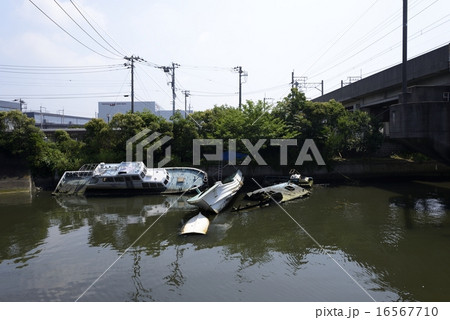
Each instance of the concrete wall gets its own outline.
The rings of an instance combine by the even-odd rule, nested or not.
[[[20,159],[12,157],[6,154],[0,153],[0,194],[8,193],[13,192],[31,192],[33,185],[31,175],[29,170]]]
[[[313,168],[295,167],[302,175],[313,177],[316,183],[341,182],[351,182],[357,180],[376,180],[415,179],[450,178],[450,166],[433,160],[422,162],[412,162],[404,160],[388,159],[357,159],[359,160],[337,162],[328,167],[324,166]],[[244,166],[236,165],[223,168],[222,179],[234,173],[237,169],[241,170],[244,176],[246,184],[255,184],[254,179],[260,183],[270,177],[289,177],[289,171],[293,168],[285,166],[277,168],[273,168],[269,166]],[[218,179],[218,165],[201,166],[200,169],[206,171],[211,185]]]
[[[401,139],[412,147],[425,153],[433,152],[446,161],[450,163],[450,102],[411,102],[409,103],[395,105],[390,107],[390,137],[394,139]]]
[[[333,99],[346,105],[358,104],[361,106],[385,99],[398,96],[401,90],[402,76],[402,65],[400,64],[336,90],[326,94],[313,100],[319,102],[325,102]],[[450,53],[450,44],[410,60],[407,63],[408,86],[419,85],[450,85],[449,61]]]

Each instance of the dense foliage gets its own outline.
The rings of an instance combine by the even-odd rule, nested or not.
[[[42,174],[48,174],[53,172],[79,168],[83,163],[124,161],[126,157],[126,141],[145,129],[171,137],[170,142],[172,158],[171,165],[192,165],[192,139],[224,139],[224,150],[227,150],[229,139],[236,139],[238,152],[246,153],[248,151],[241,140],[246,138],[253,144],[262,139],[298,139],[300,148],[304,139],[313,139],[324,159],[328,161],[337,156],[358,156],[375,150],[381,142],[380,124],[366,113],[359,111],[349,112],[339,103],[333,100],[323,103],[307,101],[303,93],[293,88],[289,95],[279,102],[272,109],[261,101],[256,102],[250,101],[243,105],[241,110],[226,105],[216,106],[210,110],[194,113],[186,119],[178,113],[168,121],[149,112],[138,113],[116,114],[108,124],[100,119],[94,119],[85,125],[86,132],[82,141],[73,140],[65,131],[57,131],[52,139],[47,139],[33,121],[18,111],[0,112],[0,151],[25,159],[33,171]],[[280,147],[265,143],[258,151],[269,164],[277,165]],[[154,155],[161,158],[165,155],[161,149]],[[294,163],[298,152],[298,148],[292,156]]]

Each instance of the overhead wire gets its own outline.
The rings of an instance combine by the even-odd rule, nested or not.
[[[110,59],[115,60],[122,59],[108,56],[101,53],[93,49],[82,42],[70,33],[53,19],[50,16],[31,0],[27,0],[31,3],[44,15],[57,26],[65,33],[71,37],[74,40],[80,44],[84,47],[93,52],[101,56]]]
[[[373,55],[369,58],[359,63],[354,65],[350,68],[346,70],[342,71],[343,74],[349,71],[359,67],[375,59],[380,58],[385,54],[391,51],[396,48],[401,46],[402,41],[398,41],[393,45],[383,51],[377,53]],[[412,41],[418,37],[446,23],[450,22],[450,19],[440,23],[439,22],[444,19],[450,16],[450,14],[434,22],[427,26],[423,29],[416,32],[415,34],[408,36],[408,41]],[[394,66],[400,62],[398,62],[370,72],[365,73],[365,77],[380,71]],[[329,78],[328,80],[336,79],[337,75],[333,78]],[[350,56],[349,58],[345,60],[340,62],[341,63],[351,58]],[[336,65],[329,67],[330,69],[336,66]],[[319,75],[317,74],[312,77]],[[435,25],[436,23],[440,24]]]
[[[118,95],[115,93],[107,92],[103,92],[105,93],[70,93],[64,94],[66,93],[56,94],[30,94],[22,93],[21,96],[22,99],[39,99],[43,100],[50,99],[74,99],[89,98],[110,97],[114,97]],[[0,95],[0,97],[5,98],[14,98],[18,96],[16,95]]]
[[[104,49],[110,53],[118,57],[122,58],[124,56],[119,54],[118,54],[105,47],[105,46],[100,43],[89,34],[70,14],[55,0],[54,1],[58,6],[74,23],[89,37],[96,43]]]
[[[330,46],[309,66],[302,74],[305,75],[313,66],[337,44],[347,33],[350,29],[368,13],[374,6],[378,1],[379,0],[375,0],[370,6],[369,8],[364,11],[361,15],[348,26],[340,36],[338,36],[336,40],[332,42]]]
[[[401,27],[402,23],[397,23],[394,28],[383,34],[383,35],[362,48],[355,53],[355,49],[362,46],[368,40],[372,40],[375,35],[380,33],[393,23],[398,22],[403,10],[398,10],[396,12],[380,22],[380,23],[367,33],[357,39],[343,50],[328,60],[335,63],[331,66],[327,65],[326,67],[309,76],[311,79],[331,70],[345,62],[353,58],[387,37]],[[416,14],[407,20],[410,21],[437,2],[438,0],[433,1],[433,2]],[[413,8],[424,2],[424,0],[417,0],[412,2],[410,8]],[[391,45],[384,53],[391,51],[393,49]],[[383,53],[377,53],[373,56],[379,56]],[[373,60],[372,56],[369,60]],[[336,58],[340,58],[337,61]]]
[[[81,68],[73,67],[74,68],[68,67],[61,68],[55,67],[32,67],[4,65],[0,65],[0,73],[26,74],[68,74],[73,74],[96,73],[109,72],[121,70],[125,69],[122,65],[118,65],[103,67],[85,67]]]
[[[387,33],[386,33],[358,51],[343,59],[339,60],[332,65],[327,67],[316,73],[310,76],[312,78],[316,77],[332,69],[353,58],[374,45],[384,39],[389,35],[398,30],[402,26],[399,24],[392,29]],[[378,52],[372,56],[369,60],[373,60],[373,57],[378,57],[390,51],[395,47],[397,47],[402,43],[399,41],[393,46],[391,46],[383,52]],[[412,20],[416,17],[421,13],[437,2],[439,0],[436,0],[417,14],[411,17],[408,21]],[[409,37],[408,36],[409,40],[413,40],[414,38]],[[431,29],[427,31],[427,32],[433,30]],[[356,67],[352,66],[352,69]],[[425,27],[428,28],[430,25]],[[432,25],[436,22],[434,22],[431,25]]]
[[[446,23],[450,22],[450,19],[438,24],[439,25],[433,26],[433,25],[450,16],[450,14],[446,16],[445,16],[422,29],[418,31],[412,35],[408,36],[408,41],[412,41],[416,39],[418,37]],[[399,41],[392,46],[377,54],[372,56],[368,59],[364,61],[357,65],[355,66],[357,67],[366,63],[374,59],[374,58],[378,58],[387,53],[391,51],[395,48],[400,47],[403,41]],[[379,70],[375,70],[367,74],[372,74],[393,66],[397,64],[398,63],[394,63],[394,64],[385,67]],[[420,55],[425,53],[423,51]],[[435,48],[442,46],[440,45]],[[429,27],[434,26],[431,28]],[[447,40],[446,43],[448,42]]]
[[[105,43],[115,51],[122,57],[123,57],[126,55],[119,51],[106,40],[91,23],[86,17],[87,14],[83,14],[83,13],[79,7],[79,6],[76,5],[73,0],[69,0],[72,4],[84,19],[91,27],[100,37]],[[114,39],[112,39],[112,37],[108,35],[112,40],[113,41],[120,47]],[[104,33],[107,34],[107,33],[103,30]]]
[[[142,91],[150,98],[151,96],[150,92],[146,86],[145,85],[138,72],[135,72],[135,76],[134,74],[136,80],[140,86]]]
[[[171,94],[168,93],[154,78],[148,73],[143,69],[141,71],[145,74],[160,88],[162,92],[166,94],[167,96],[172,97]],[[139,61],[138,62],[139,64],[148,65],[148,63],[143,63]]]
[[[127,74],[122,82],[122,84],[120,88],[119,92],[116,97],[115,102],[117,102],[120,96],[123,95],[122,92],[122,90],[128,78],[128,74]]]

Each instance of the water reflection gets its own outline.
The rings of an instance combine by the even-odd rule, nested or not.
[[[136,302],[141,301],[154,301],[152,294],[152,290],[145,288],[142,282],[141,277],[141,265],[140,267],[141,259],[141,250],[133,250],[132,254],[133,256],[133,272],[131,277],[135,290],[131,295],[131,300]]]
[[[39,197],[34,198],[28,193],[11,194],[0,195],[0,264],[5,260],[12,260],[16,264],[16,268],[22,268],[28,266],[29,260],[38,256],[41,251],[40,247],[44,244],[48,234],[48,228],[51,226],[48,217],[39,213],[45,212],[48,206],[43,203]],[[31,199],[37,203],[41,203],[42,207],[38,210],[32,205]]]
[[[364,294],[317,246],[285,213],[276,206],[235,213],[229,211],[209,217],[210,225],[207,235],[179,235],[180,228],[189,218],[197,214],[197,209],[186,202],[187,197],[167,196],[146,196],[114,198],[54,197],[42,192],[29,203],[1,202],[0,227],[0,300],[13,298],[31,300],[36,298],[26,292],[34,292],[45,300],[73,300],[144,232],[149,229],[109,273],[111,277],[95,286],[85,300],[130,301],[281,301],[368,300]],[[331,255],[377,299],[382,301],[405,300],[443,301],[449,298],[450,279],[446,266],[450,264],[450,189],[413,184],[365,186],[316,187],[310,198],[287,203],[282,207],[324,246],[325,250]]]

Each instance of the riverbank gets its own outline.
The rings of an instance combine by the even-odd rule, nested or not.
[[[439,179],[450,180],[450,166],[437,161],[431,160],[417,162],[409,160],[388,158],[368,158],[364,159],[343,159],[329,163],[325,166],[312,168],[306,167],[295,167],[303,176],[310,176],[314,178],[315,183],[346,183],[360,181],[404,181],[416,179],[433,180]],[[58,182],[58,177],[37,178],[30,175],[29,170],[10,161],[3,161],[0,173],[0,193],[13,192],[31,192],[34,186],[46,190],[53,190]],[[223,164],[224,166],[220,171],[218,165],[203,166],[199,168],[208,173],[210,184],[233,173],[238,169],[242,171],[246,180],[254,179],[262,183],[265,179],[270,178],[274,179],[288,177],[292,167],[251,166],[229,165]]]
[[[312,168],[306,167],[296,167],[295,169],[305,176],[309,176],[313,177],[316,183],[349,182],[375,180],[401,180],[424,179],[450,179],[450,166],[437,161],[431,160],[416,162],[402,159],[384,158],[367,158],[365,159],[342,159],[328,164],[324,166]],[[253,178],[257,180],[261,181],[268,177],[289,176],[289,171],[294,168],[286,167],[273,168],[269,166],[237,166],[225,166],[222,171],[222,177],[232,174],[235,170],[240,169],[243,173],[245,178],[249,179]],[[200,169],[207,171],[209,178],[213,181],[220,177],[218,166],[205,166]]]
[[[7,193],[26,192],[30,192],[33,188],[33,180],[29,170],[25,167],[22,164],[18,159],[10,158],[0,154],[0,194]]]

